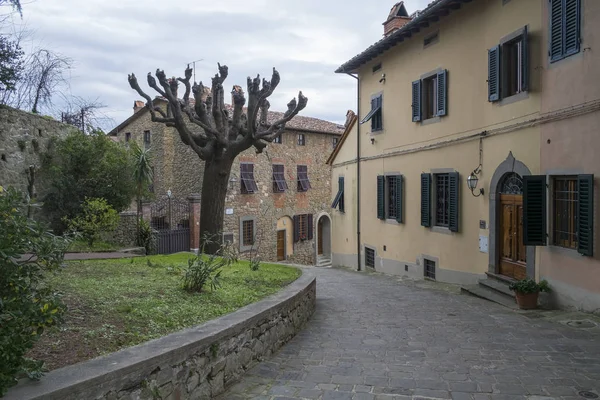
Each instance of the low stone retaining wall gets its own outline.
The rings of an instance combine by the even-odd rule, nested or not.
[[[236,380],[252,365],[275,352],[298,332],[314,312],[316,296],[316,279],[308,270],[302,276],[280,292],[261,301],[245,307],[233,313],[199,326],[185,330],[105,356],[50,372],[38,382],[26,381],[11,389],[3,400],[28,400],[32,399],[59,400],[119,400],[123,399],[156,400],[210,399],[224,392],[225,388]]]

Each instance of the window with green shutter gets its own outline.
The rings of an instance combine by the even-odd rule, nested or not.
[[[344,178],[345,177],[341,176],[338,179],[338,191],[334,200],[331,206],[333,208],[338,208],[340,212],[344,212],[345,211],[344,206]]]
[[[546,246],[547,231],[546,226],[546,200],[547,196],[546,187],[546,176],[542,175],[527,175],[523,177],[523,244],[531,246]]]
[[[421,121],[421,79],[416,81],[412,82],[412,121],[417,122]]]
[[[431,227],[431,184],[432,179],[431,174],[423,173],[421,176],[421,225],[425,227]]]
[[[493,48],[488,50],[488,100],[492,102],[500,100],[500,84],[499,86],[500,78],[500,46],[496,46]]]
[[[403,209],[402,205],[403,195],[403,179],[402,175],[386,175],[383,180],[384,187],[383,188],[383,203],[384,215],[382,219],[394,220],[399,223],[403,223]],[[378,209],[378,215],[381,216]],[[378,192],[380,189],[378,186]]]
[[[363,124],[371,120],[371,132],[379,131],[383,129],[382,108],[383,96],[380,94],[372,97],[371,102],[371,109],[370,111],[360,123]]]
[[[488,50],[488,99],[491,103],[529,90],[529,38],[527,25],[521,29],[509,35],[502,43]]]
[[[414,123],[419,121],[447,115],[447,111],[448,97],[447,93],[448,83],[448,70],[441,70],[412,83],[412,119]]]
[[[580,48],[581,10],[581,0],[549,0],[549,34],[550,38],[549,43],[549,56],[552,63],[579,52]]]

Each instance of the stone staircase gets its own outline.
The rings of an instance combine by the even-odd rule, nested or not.
[[[317,262],[316,266],[319,267],[328,267],[332,265],[331,258],[327,256],[322,255],[318,255],[317,258]]]
[[[500,275],[490,273],[486,273],[487,277],[488,278],[479,280],[479,285],[468,285],[461,287],[461,292],[497,303],[512,309],[518,309],[513,292],[508,287],[513,280],[513,279]]]

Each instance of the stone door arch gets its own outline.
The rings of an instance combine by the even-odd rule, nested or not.
[[[500,232],[501,224],[501,195],[503,191],[511,191],[512,186],[517,185],[518,181],[517,177],[521,178],[527,175],[531,175],[531,171],[523,162],[516,160],[510,151],[508,156],[496,169],[491,180],[489,190],[490,195],[489,200],[489,209],[490,207],[489,219],[490,223],[489,228],[490,243],[489,252],[489,260],[488,273],[497,274],[500,272],[500,262],[501,236]],[[526,246],[526,276],[530,278],[535,278],[535,246]],[[515,186],[514,190],[518,190]]]
[[[326,213],[322,213],[317,217],[316,232],[316,238],[315,247],[317,260],[316,265],[327,265],[331,263],[331,230],[332,225],[330,216]]]

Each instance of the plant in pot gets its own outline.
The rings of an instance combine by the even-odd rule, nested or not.
[[[543,280],[538,283],[532,279],[529,278],[513,282],[509,285],[509,289],[515,292],[516,300],[520,309],[533,309],[537,308],[539,292],[549,292],[550,290],[547,280]]]

